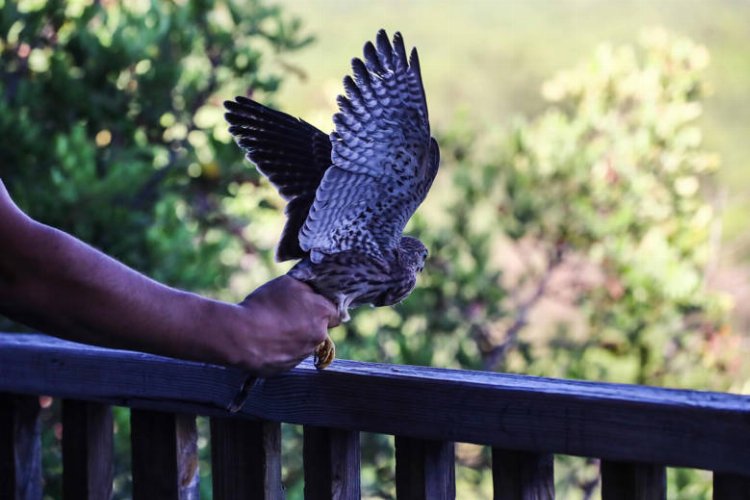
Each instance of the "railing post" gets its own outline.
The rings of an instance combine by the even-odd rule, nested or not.
[[[713,484],[714,488],[713,497],[714,500],[750,500],[750,476],[742,476],[734,474],[715,473],[714,472]]]
[[[555,498],[554,485],[554,455],[536,453],[492,448],[492,465],[494,500],[550,500]]]
[[[602,500],[627,500],[636,498],[640,500],[664,500],[666,496],[666,470],[664,466],[654,464],[621,462],[602,460],[600,466],[602,481]]]
[[[62,407],[63,439],[62,443],[63,455],[63,497],[70,500],[87,499],[96,500],[110,498],[112,493],[113,465],[113,423],[111,407],[107,405],[91,402],[72,400],[63,400]]]
[[[236,418],[219,418],[215,417],[210,419],[213,493],[214,500],[246,499],[251,500],[278,500],[284,498],[283,488],[281,480],[281,431],[279,422],[241,420]]]
[[[41,452],[39,414],[40,408],[38,396],[25,396],[0,393],[0,498],[6,498],[18,500],[34,500],[42,498]]]
[[[197,433],[195,419],[192,415],[165,413],[156,411],[131,409],[131,432],[133,495],[134,500],[169,499],[190,500],[198,498],[199,486],[197,443]]]
[[[398,498],[433,500],[445,500],[455,498],[455,450],[454,443],[450,442],[425,440],[396,436],[395,440],[396,456],[396,489]]]
[[[360,447],[359,432],[310,426],[304,426],[303,458],[304,462],[304,492],[305,500],[342,500],[361,497],[360,486]]]

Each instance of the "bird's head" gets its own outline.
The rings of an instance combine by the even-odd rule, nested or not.
[[[400,258],[405,266],[417,272],[422,272],[425,264],[425,261],[429,253],[424,244],[419,240],[413,237],[403,236],[400,241]]]

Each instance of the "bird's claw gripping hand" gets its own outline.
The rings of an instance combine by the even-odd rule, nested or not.
[[[316,348],[314,352],[314,366],[319,370],[325,369],[327,367],[332,363],[335,358],[335,345],[330,337],[326,337],[326,339],[320,344]]]

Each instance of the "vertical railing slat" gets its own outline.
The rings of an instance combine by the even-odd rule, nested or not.
[[[194,416],[153,411],[131,409],[131,432],[133,495],[134,500],[144,499],[173,499],[186,500],[198,498],[199,484],[197,442],[197,430]]]
[[[549,454],[492,448],[492,464],[494,500],[550,500],[555,498],[554,485],[554,456]]]
[[[113,473],[113,423],[111,407],[100,403],[64,399],[62,412],[63,434],[63,498],[72,500],[83,499],[106,499],[111,497]]]
[[[213,493],[214,500],[246,499],[251,500],[278,500],[284,497],[281,479],[281,435],[280,424],[276,422],[242,420],[234,418],[215,418],[210,419],[211,437],[211,450]]]
[[[714,473],[713,484],[714,489],[713,496],[713,500],[750,500],[750,476],[743,476],[732,474]]]
[[[666,498],[666,468],[661,465],[642,463],[621,462],[601,460],[602,500],[624,500],[636,498],[643,500],[662,500]]]
[[[41,448],[39,415],[40,409],[38,396],[27,396],[7,394],[0,394],[0,498],[8,498],[17,500],[38,499],[42,497]]]
[[[195,415],[183,414],[174,414],[175,422],[177,469],[177,473],[178,495],[181,500],[197,500],[200,495],[200,485],[198,443],[198,433],[196,419]]]
[[[360,445],[359,432],[310,426],[304,426],[303,456],[304,462],[304,495],[306,500],[342,500],[352,498],[360,498]]]
[[[396,490],[398,498],[434,500],[443,500],[455,498],[455,444],[451,442],[425,440],[396,436],[395,440],[396,456]]]

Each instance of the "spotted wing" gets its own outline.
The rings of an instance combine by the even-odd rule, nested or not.
[[[316,191],[326,170],[331,164],[331,144],[328,136],[316,128],[302,120],[264,106],[248,98],[239,96],[233,101],[225,101],[226,118],[230,125],[229,130],[238,144],[246,153],[246,157],[256,165],[259,172],[268,178],[288,203],[285,210],[287,220],[277,250],[277,260],[281,261],[305,257],[307,253],[300,248],[298,235],[313,203]]]
[[[313,261],[319,261],[322,256],[356,248],[374,255],[382,255],[398,246],[404,226],[425,197],[437,172],[439,157],[438,145],[430,136],[427,107],[416,49],[407,57],[402,36],[396,32],[391,46],[385,31],[378,32],[375,46],[369,42],[364,46],[364,61],[355,58],[352,62],[354,78],[347,76],[344,80],[346,96],[338,96],[339,111],[334,117],[335,130],[331,135],[333,166],[326,171],[307,219],[301,230],[299,241],[302,249],[310,252]]]

